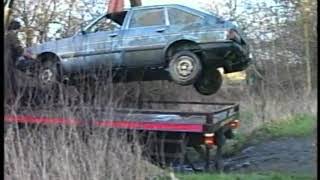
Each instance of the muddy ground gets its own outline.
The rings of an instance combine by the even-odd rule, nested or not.
[[[225,157],[224,159],[225,173],[238,173],[261,172],[277,172],[282,173],[310,175],[316,177],[317,173],[317,152],[316,137],[314,134],[313,136],[303,137],[285,137],[273,139],[265,140],[258,143],[249,143],[250,145],[245,146],[242,150],[231,157]],[[191,167],[186,164],[185,163],[183,172],[192,172]],[[199,169],[203,169],[204,162],[200,163],[193,164]],[[214,161],[211,162],[214,164]]]
[[[317,155],[316,136],[310,136],[308,137],[290,137],[280,138],[272,140],[268,140],[257,144],[249,145],[236,155],[232,157],[226,159],[226,171],[230,172],[251,172],[270,171],[277,172],[305,174],[316,175],[317,171]]]

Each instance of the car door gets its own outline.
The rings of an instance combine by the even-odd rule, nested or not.
[[[151,67],[163,65],[165,61],[163,57],[163,49],[166,45],[167,41],[166,37],[168,25],[165,10],[164,8],[152,8],[148,9],[138,9],[131,11],[130,17],[128,21],[124,30],[121,42],[121,46],[123,54],[123,66],[128,67],[138,68],[145,67]]]
[[[84,31],[78,39],[77,45],[79,49],[78,54],[80,58],[78,63],[81,63],[82,70],[88,72],[95,72],[98,70],[106,70],[113,67],[111,66],[118,61],[115,60],[117,56],[113,52],[113,42],[118,40],[118,36],[119,28],[109,27],[113,25],[111,25],[111,21],[106,18],[107,17],[103,17],[95,23]]]

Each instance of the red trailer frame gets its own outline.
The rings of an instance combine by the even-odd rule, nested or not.
[[[187,146],[191,146],[198,150],[200,146],[205,145],[206,149],[205,153],[206,169],[209,169],[210,159],[209,150],[215,145],[217,146],[216,161],[216,168],[221,169],[222,160],[221,155],[221,148],[224,143],[226,138],[230,138],[226,133],[231,131],[239,126],[239,104],[235,103],[221,103],[199,102],[187,102],[165,101],[147,101],[139,103],[139,108],[120,107],[118,108],[108,108],[78,107],[81,108],[87,108],[93,111],[102,112],[107,112],[96,119],[49,117],[33,115],[28,115],[28,111],[21,110],[17,115],[5,115],[5,122],[10,123],[18,123],[55,125],[87,126],[128,130],[138,132],[150,132],[160,134],[166,133],[170,138],[166,140],[171,143],[175,141],[180,143],[183,142]],[[212,110],[184,111],[185,110],[151,109],[146,107],[152,104],[163,105],[182,105],[192,107],[197,105],[208,108],[209,106],[216,107],[220,107]],[[168,116],[166,120],[157,117],[163,115]],[[113,113],[112,119],[107,113],[112,111]],[[183,141],[188,138],[188,143]],[[177,138],[183,135],[183,139]],[[59,107],[54,107],[54,109],[59,109]],[[46,110],[53,110],[49,108]]]

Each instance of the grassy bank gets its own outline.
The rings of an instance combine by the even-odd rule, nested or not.
[[[250,143],[257,143],[263,140],[276,138],[283,137],[298,137],[311,135],[315,131],[317,121],[315,120],[318,119],[314,116],[306,114],[300,114],[284,119],[267,123],[261,127],[255,130],[251,134],[240,133],[235,137],[234,142],[226,145],[225,148],[225,154],[230,155],[239,151],[241,148]]]
[[[278,122],[272,122],[267,124],[263,127],[254,132],[253,135],[261,138],[264,137],[270,138],[274,137],[293,136],[305,136],[309,135],[315,130],[316,126],[316,117],[306,114],[300,114],[298,115],[297,115],[287,119],[281,120]]]
[[[250,174],[202,174],[178,175],[176,176],[181,180],[209,180],[213,179],[218,180],[313,180],[314,178],[310,176],[306,175],[287,174],[273,173],[254,173]]]

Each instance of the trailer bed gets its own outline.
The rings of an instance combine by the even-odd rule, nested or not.
[[[129,131],[128,136],[136,132],[139,134],[139,138],[145,152],[152,162],[162,165],[176,163],[182,165],[187,162],[195,172],[200,170],[194,166],[187,152],[187,147],[193,148],[205,161],[203,170],[209,170],[211,161],[210,149],[215,145],[217,146],[214,160],[216,169],[223,170],[222,147],[226,139],[232,138],[231,136],[234,123],[239,117],[239,105],[236,103],[221,103],[199,102],[158,102],[146,101],[124,106],[110,105],[102,107],[83,106],[61,106],[20,108],[15,114],[6,113],[5,118],[5,122],[10,123],[21,123],[34,124],[80,126],[89,127],[98,127]]]
[[[5,115],[5,122],[48,124],[83,125],[89,125],[101,127],[127,129],[139,130],[156,131],[187,132],[192,132],[203,133],[208,131],[208,126],[214,127],[219,125],[224,122],[237,117],[239,113],[239,105],[235,103],[216,103],[194,102],[162,102],[146,101],[141,103],[140,103],[138,108],[130,106],[126,107],[118,107],[114,108],[106,107],[93,107],[89,106],[69,107],[63,106],[59,107],[23,108],[20,109],[18,115]]]

